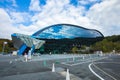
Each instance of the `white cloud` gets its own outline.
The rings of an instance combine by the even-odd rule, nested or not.
[[[16,11],[12,12],[11,10],[10,15],[11,19],[14,24],[21,23],[25,23],[30,21],[31,15],[29,13],[25,12],[14,12]]]
[[[40,6],[40,4],[39,0],[31,0],[30,7],[29,5],[29,10],[35,12],[37,11],[33,17],[32,15],[31,17],[30,12],[23,12],[9,11],[10,16],[5,10],[1,8],[0,11],[0,28],[1,26],[0,33],[0,38],[10,38],[10,36],[12,33],[16,33],[31,34],[47,26],[55,24],[64,23],[73,24],[81,26],[92,29],[96,29],[100,31],[105,35],[107,35],[120,34],[119,32],[120,28],[119,25],[120,25],[119,21],[120,21],[120,0],[104,0],[100,3],[97,3],[92,6],[88,12],[86,12],[85,7],[80,5],[79,5],[76,7],[70,4],[69,5],[70,1],[68,0],[47,0],[45,5]],[[31,25],[27,26],[21,24],[26,22],[31,22]],[[90,0],[84,4],[88,4],[88,2],[95,2],[98,0]],[[87,15],[83,16],[84,13],[87,13]],[[80,0],[82,1],[84,0]]]
[[[79,4],[80,4],[84,5],[93,3],[98,2],[103,0],[79,0]]]
[[[29,35],[33,33],[34,31],[35,29],[36,31],[36,27],[32,25],[28,27],[21,24],[17,25],[19,26],[14,25],[13,21],[8,14],[4,9],[0,8],[0,19],[1,17],[0,22],[0,28],[1,26],[0,31],[0,38],[6,38],[11,39],[11,34],[16,33],[28,34]]]
[[[89,3],[89,0],[80,0],[79,3],[84,5]]]
[[[11,32],[15,30],[17,31],[19,30],[16,30],[16,28],[12,26],[12,22],[8,14],[6,13],[8,12],[4,12],[6,11],[0,8],[0,19],[1,17],[0,22],[0,28],[1,26],[0,31],[0,38],[10,38],[10,35],[9,34],[13,33]]]
[[[119,34],[119,31],[118,31],[120,28],[119,29],[120,22],[119,24],[120,18],[119,19],[120,15],[120,11],[119,9],[120,9],[119,5],[120,1],[118,0],[105,0],[100,3],[97,3],[93,5],[87,13],[87,16],[83,16],[81,15],[85,13],[85,9],[84,7],[79,5],[80,6],[75,7],[75,6],[69,4],[69,0],[61,1],[52,0],[48,0],[46,5],[44,7],[43,5],[43,10],[38,14],[35,15],[32,19],[36,20],[37,21],[36,23],[36,27],[37,25],[40,29],[43,28],[45,26],[47,26],[59,23],[67,23],[79,25],[84,27],[92,29],[96,29],[102,32],[105,36],[110,35]],[[87,3],[85,4],[88,4],[88,2],[97,2],[97,0],[90,0],[85,2]],[[117,29],[117,30],[115,29],[116,27]],[[41,27],[42,25],[43,27]]]
[[[91,8],[88,13],[88,16],[92,23],[93,23],[101,27],[102,29],[102,33],[103,31],[104,35],[111,35],[120,34],[119,29],[120,31],[120,21],[119,23],[120,19],[120,9],[119,11],[120,7],[120,4],[119,6],[120,2],[119,0],[106,0],[102,2],[98,4],[97,4],[92,7]]]
[[[12,6],[17,7],[16,0],[12,0]]]
[[[87,24],[82,22],[85,22],[85,18],[83,17],[82,16],[82,15],[85,10],[84,10],[85,8],[81,6],[76,7],[72,5],[69,4],[69,0],[62,1],[62,0],[61,1],[53,0],[48,0],[46,5],[42,7],[44,8],[43,9],[38,15],[37,13],[34,17],[33,15],[32,21],[37,21],[36,24],[38,26],[45,26],[61,23],[68,23],[79,24],[83,23],[82,24]],[[82,20],[83,18],[84,20]],[[79,21],[80,20],[82,21]]]
[[[31,0],[30,7],[28,8],[32,11],[40,11],[41,10],[41,6],[40,8],[39,4],[40,3],[39,0]]]

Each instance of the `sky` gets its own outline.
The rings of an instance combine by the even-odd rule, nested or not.
[[[96,29],[103,33],[104,36],[119,35],[120,35],[120,0],[0,0],[0,38],[12,39],[11,38],[11,34],[15,33],[19,33],[29,35],[31,35],[37,31],[51,25],[56,24],[62,24],[60,23],[68,24],[72,24],[84,27],[90,29]]]

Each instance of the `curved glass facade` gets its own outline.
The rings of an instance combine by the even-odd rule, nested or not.
[[[102,33],[97,30],[84,28],[83,27],[69,24],[57,24],[55,25],[49,26],[34,33],[34,34],[30,36],[22,34],[12,34],[12,39],[14,44],[15,45],[13,46],[20,50],[17,51],[19,51],[18,54],[22,54],[27,53],[31,50],[32,53],[36,52],[37,53],[50,53],[50,52],[55,54],[60,53],[69,52],[67,53],[72,53],[72,51],[75,47],[79,50],[80,49],[82,45],[91,46],[89,45],[93,44],[98,41],[102,40],[104,37]]]
[[[89,38],[103,37],[103,36],[99,31],[91,29],[87,29],[79,26],[67,24],[56,24],[58,25],[53,25],[43,29],[37,32],[32,35],[33,36],[37,38],[50,39],[62,39],[67,38],[71,39],[80,37]]]

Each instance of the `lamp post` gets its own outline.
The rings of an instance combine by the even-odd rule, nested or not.
[[[8,42],[3,42],[2,54],[3,53],[4,53],[5,46],[7,43]]]

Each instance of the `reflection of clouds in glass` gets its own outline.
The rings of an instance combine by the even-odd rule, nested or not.
[[[54,32],[59,33],[62,28],[62,26],[61,25],[57,25],[53,27],[52,27]]]
[[[102,35],[98,32],[93,30],[88,30],[80,27],[76,27],[71,25],[56,25],[54,26],[53,26],[45,30],[39,34],[39,37],[42,38],[54,39],[69,38],[83,37],[87,37],[91,38],[94,37],[98,37]]]
[[[72,32],[71,31],[72,27],[63,25],[61,31],[58,33],[65,36],[65,38],[72,38],[76,35],[70,33]]]
[[[69,26],[63,25],[63,27],[60,33],[66,36],[69,36],[69,38],[82,37],[93,37],[94,34],[89,33],[92,32],[92,31],[84,29],[79,27]]]

